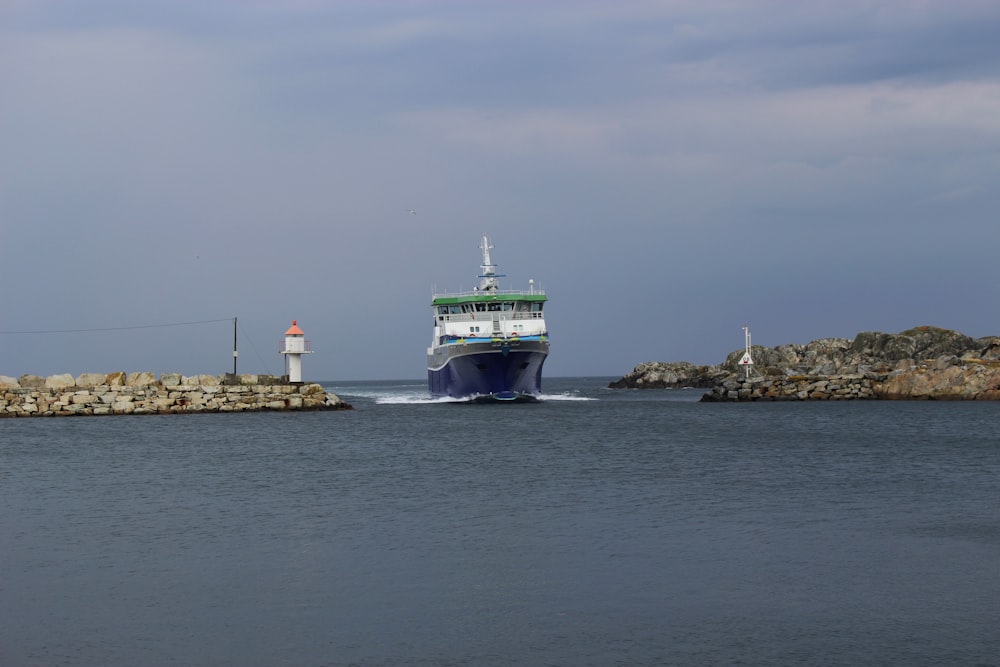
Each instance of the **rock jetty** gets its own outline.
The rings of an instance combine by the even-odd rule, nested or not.
[[[212,412],[302,411],[350,409],[349,405],[316,383],[290,383],[280,378],[263,375],[207,375],[185,376],[174,373],[164,373],[157,378],[152,372],[127,373],[120,371],[108,374],[85,373],[75,377],[69,374],[47,376],[23,375],[16,379],[0,375],[0,417],[24,417],[102,415],[180,414]]]
[[[805,345],[791,344],[774,347],[752,346],[751,352],[754,362],[750,379],[739,362],[745,350],[732,351],[721,365],[700,366],[685,362],[649,362],[638,365],[632,372],[610,383],[611,388],[648,388],[693,387],[711,389],[703,396],[702,401],[815,400],[1000,400],[1000,337],[972,338],[955,331],[929,326],[919,326],[899,333],[861,332],[854,339],[830,338],[820,339]]]

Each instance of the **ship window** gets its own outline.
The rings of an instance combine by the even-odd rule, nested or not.
[[[539,302],[536,302],[531,304],[531,308],[532,312],[541,312],[543,308],[543,303]]]
[[[437,312],[442,315],[447,314],[448,312],[448,306],[438,306],[437,308]]]
[[[528,304],[525,302],[516,302],[515,310],[518,312],[524,312],[528,310]]]
[[[460,314],[461,310],[460,306],[456,305],[452,305],[451,307],[450,305],[450,313],[453,314]]]
[[[484,303],[476,303],[475,306],[477,312],[483,312],[486,310],[485,305]]]

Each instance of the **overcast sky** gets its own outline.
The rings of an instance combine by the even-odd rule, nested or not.
[[[475,286],[483,232],[491,236],[504,287],[526,289],[530,278],[545,291],[552,346],[545,376],[622,375],[644,360],[718,363],[743,344],[743,324],[750,324],[754,343],[769,346],[933,324],[977,337],[1000,334],[1000,8],[997,2],[534,1],[108,0],[4,1],[0,13],[0,375],[131,371],[221,373],[232,369],[233,317],[238,318],[239,372],[283,372],[278,342],[296,318],[316,352],[302,363],[306,380],[422,378],[431,334],[431,293]]]

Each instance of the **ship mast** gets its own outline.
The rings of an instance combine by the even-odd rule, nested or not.
[[[481,291],[496,292],[499,286],[496,271],[496,267],[491,261],[490,251],[494,246],[490,245],[488,237],[485,233],[482,239],[481,247],[483,251],[483,262],[481,266],[482,272],[478,277],[481,279],[479,290]]]

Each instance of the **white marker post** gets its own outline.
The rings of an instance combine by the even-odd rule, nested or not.
[[[750,376],[750,368],[754,363],[751,356],[751,337],[748,325],[744,325],[743,329],[745,333],[745,352],[739,363],[741,365],[745,367],[746,371],[746,379],[749,380]]]

